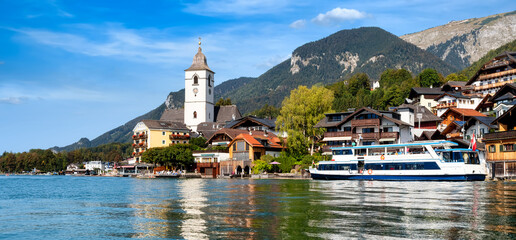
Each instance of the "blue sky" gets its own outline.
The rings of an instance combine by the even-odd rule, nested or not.
[[[188,68],[197,49],[198,37],[202,37],[202,46],[210,67],[216,72],[215,78],[216,84],[242,76],[257,77],[271,67],[290,57],[291,52],[301,44],[320,39],[337,31],[364,26],[377,26],[398,35],[416,32],[452,21],[485,16],[514,10],[514,1],[440,1],[399,0],[347,1],[248,0],[210,0],[192,1],[158,0],[154,1],[40,0],[0,0],[0,123],[2,135],[0,139],[0,153],[6,151],[18,152],[33,149],[68,145],[84,137],[91,139],[159,106],[170,92],[184,88],[184,69]]]

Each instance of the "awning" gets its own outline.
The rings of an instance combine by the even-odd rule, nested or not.
[[[351,136],[347,136],[349,137],[326,137],[322,140],[327,141],[344,141],[348,140],[348,141],[352,139]]]
[[[136,166],[120,166],[123,168],[134,168]]]
[[[395,138],[383,138],[379,140],[379,142],[394,141],[397,139]]]

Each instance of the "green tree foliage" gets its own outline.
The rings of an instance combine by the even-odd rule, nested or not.
[[[392,106],[398,106],[403,103],[405,99],[409,95],[411,87],[418,87],[417,80],[412,77],[411,73],[404,69],[387,69],[381,74],[380,83],[380,87],[372,91],[370,89],[370,81],[367,75],[363,73],[355,74],[349,79],[338,82],[327,87],[335,92],[335,99],[333,103],[333,108],[338,111],[346,111],[350,108],[370,107],[374,109],[385,109]]]
[[[468,78],[463,74],[451,73],[453,74],[449,74],[444,80],[444,83],[446,83],[450,81],[468,81]]]
[[[267,104],[266,103],[263,107],[250,113],[250,115],[252,115],[261,118],[270,118],[272,119],[277,118],[277,117],[280,113],[280,109],[271,105]]]
[[[378,109],[386,109],[392,106],[398,106],[404,103],[405,98],[407,98],[409,94],[412,87],[418,87],[417,80],[411,77],[411,73],[404,69],[386,69],[382,74],[380,81],[380,87],[383,91],[381,100],[377,104]]]
[[[192,151],[199,148],[197,146],[189,144],[176,144],[171,146],[162,148],[153,148],[149,149],[142,154],[142,161],[148,163],[159,164],[163,166],[169,166],[174,168],[183,167],[188,168],[192,166],[194,162],[194,158],[192,154]]]
[[[274,160],[280,163],[279,165],[272,166],[272,169],[275,170],[275,168],[280,170],[283,173],[289,173],[296,164],[296,158],[290,155],[283,152],[282,152],[279,157],[275,158]]]
[[[314,86],[310,89],[305,86],[300,86],[296,89],[291,91],[290,96],[284,99],[281,110],[276,122],[276,125],[279,131],[288,133],[289,139],[286,145],[290,148],[295,146],[307,149],[310,147],[312,154],[315,142],[324,133],[324,129],[314,127],[319,121],[325,117],[325,113],[333,112],[332,105],[334,98],[333,91],[323,87],[318,86]]]
[[[388,89],[392,87],[397,87],[401,86],[402,83],[408,82],[412,80],[412,76],[410,72],[404,69],[387,69],[381,74],[380,81],[380,87],[384,89]]]
[[[440,87],[442,84],[444,79],[443,79],[442,75],[438,73],[435,69],[429,68],[427,68],[422,71],[417,77],[420,86],[423,87]]]
[[[220,98],[215,105],[216,106],[221,106],[232,105],[231,99],[230,98],[224,99],[225,98]]]
[[[130,143],[111,143],[92,148],[83,148],[67,152],[62,152],[56,153],[49,149],[45,150],[39,149],[32,149],[28,152],[16,153],[11,153],[5,152],[0,158],[0,172],[16,172],[31,171],[35,168],[38,170],[45,172],[56,172],[65,170],[68,165],[72,163],[76,163],[79,164],[83,162],[98,160],[108,162],[118,162],[129,157],[132,150]]]
[[[197,148],[199,149],[194,149],[196,150],[203,149],[201,148],[206,148],[208,144],[206,143],[207,139],[201,136],[198,137],[189,139],[189,142],[191,145],[199,147]]]

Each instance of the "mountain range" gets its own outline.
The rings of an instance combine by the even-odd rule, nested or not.
[[[428,29],[420,32],[404,35],[400,38],[421,48],[437,56],[448,63],[460,69],[467,67],[482,57],[490,51],[516,39],[516,11],[503,13],[480,18],[475,18],[458,21],[453,21],[447,24]]]
[[[419,41],[419,45],[410,43],[410,39],[420,39],[427,38],[424,34],[433,35],[437,32],[433,29],[440,28],[442,32],[455,29],[444,25],[417,33],[405,35],[400,38],[382,29],[375,27],[367,27],[340,31],[322,39],[302,45],[292,52],[291,58],[280,63],[256,78],[243,77],[225,81],[215,87],[214,91],[216,98],[230,98],[244,114],[260,108],[266,104],[279,106],[284,97],[289,95],[290,91],[300,85],[329,84],[348,78],[356,73],[362,72],[368,74],[372,80],[378,80],[381,73],[388,68],[404,68],[415,74],[427,68],[433,68],[445,75],[461,70],[463,65],[470,66],[465,61],[472,61],[473,57],[451,57],[450,53],[444,57],[431,49],[452,45],[439,45],[448,42],[441,39],[435,39],[435,44]],[[184,99],[184,89],[168,94],[165,102],[155,109],[101,135],[90,141],[86,138],[65,147],[53,147],[57,151],[67,151],[83,147],[92,147],[111,142],[131,142],[132,128],[143,119],[159,119],[165,108],[182,108]],[[472,22],[473,26],[481,26],[469,32],[477,31],[476,36],[486,29],[492,29],[491,24],[498,25],[511,20],[515,16],[512,12],[478,19],[460,21],[465,23]],[[467,46],[469,56],[473,56],[475,51],[474,47],[478,45],[473,44]],[[460,42],[461,38],[452,38],[454,43]],[[498,41],[492,46],[501,46]],[[447,36],[453,33],[441,33]]]

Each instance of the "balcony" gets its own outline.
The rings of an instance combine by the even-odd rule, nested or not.
[[[443,103],[439,104],[434,108],[439,109],[446,108],[457,107],[457,102],[453,102],[449,103]]]
[[[516,69],[511,69],[511,70],[499,72],[490,74],[480,75],[478,78],[479,81],[487,79],[491,79],[498,78],[508,75],[512,74],[516,74]]]
[[[499,61],[498,61],[488,64],[487,63],[484,67],[484,69],[497,68],[495,67],[505,66],[510,64],[509,61],[503,60]]]
[[[513,131],[506,131],[500,132],[488,133],[484,134],[484,136],[483,140],[486,141],[506,140],[512,139],[516,139],[516,130],[511,130]]]
[[[380,133],[378,132],[375,132],[371,133],[354,133],[353,135],[353,139],[359,139],[361,135],[362,139],[373,140],[371,139],[378,140],[380,137]]]
[[[134,140],[142,139],[146,139],[147,137],[147,135],[142,133],[142,134],[137,135],[133,135],[132,138]]]
[[[396,132],[384,132],[380,133],[381,138],[380,136],[380,138],[384,139],[385,138],[391,138],[398,139],[398,134],[400,133]]]
[[[171,134],[169,138],[172,140],[181,139],[188,139],[191,137],[187,134],[185,135],[175,134]]]
[[[369,126],[379,126],[380,124],[380,119],[354,119],[356,120],[351,120],[351,125],[352,127]]]
[[[474,89],[475,91],[479,91],[483,90],[490,89],[498,87],[501,87],[508,83],[513,82],[511,81],[498,81],[500,82],[489,84],[479,86],[475,86]]]
[[[352,136],[352,132],[350,131],[341,131],[339,132],[325,132],[324,134],[324,138],[335,137],[350,137]]]

